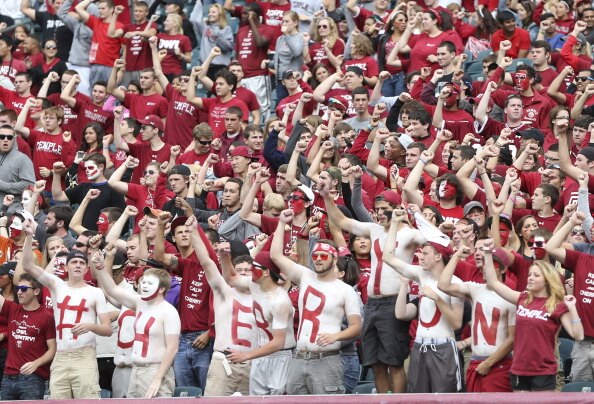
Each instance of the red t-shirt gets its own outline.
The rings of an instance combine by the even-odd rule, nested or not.
[[[556,337],[561,325],[560,317],[569,310],[564,303],[559,303],[552,313],[548,313],[545,306],[547,299],[543,297],[539,298],[535,297],[529,305],[525,303],[528,293],[524,291],[520,294],[516,316],[516,329],[515,333],[513,362],[510,372],[516,375],[525,376],[534,376],[553,375],[557,373],[558,365],[555,355]]]
[[[529,50],[531,43],[530,35],[528,31],[520,28],[516,28],[511,38],[507,38],[504,33],[502,29],[499,30],[493,33],[491,42],[492,48],[494,52],[498,52],[500,47],[500,43],[505,40],[509,40],[513,43],[511,49],[506,52],[506,56],[517,58],[520,50]]]
[[[290,255],[293,243],[298,239],[296,238],[301,237],[302,227],[291,224],[291,231],[286,231],[284,237],[284,245],[283,249],[285,257]],[[261,229],[263,233],[270,235],[274,233],[277,227],[279,220],[278,218],[261,215]],[[273,237],[269,237],[263,250],[269,250],[271,242]]]
[[[594,268],[594,256],[584,253],[570,250],[566,250],[566,254],[564,268],[574,273],[574,295],[576,298],[576,308],[581,319],[585,335],[589,337],[594,337],[594,308],[591,302],[592,294],[594,290],[594,286],[592,286],[591,268]]]
[[[248,89],[239,85],[234,92],[233,97],[242,100],[247,106],[250,111],[256,111],[260,109],[260,104],[255,93]]]
[[[159,42],[158,46],[159,50],[163,49],[167,50],[167,54],[162,61],[162,69],[164,74],[181,74],[183,70],[182,60],[176,55],[174,49],[178,47],[182,54],[193,51],[190,40],[187,36],[180,34],[171,35],[166,33],[158,33]]]
[[[408,42],[411,49],[409,57],[410,61],[408,72],[411,72],[419,70],[423,67],[429,66],[436,69],[438,65],[436,63],[432,64],[427,60],[427,56],[436,54],[438,45],[445,41],[450,41],[454,43],[458,52],[462,51],[464,47],[461,39],[455,31],[450,30],[450,31],[443,32],[434,37],[430,37],[426,32],[419,35],[413,35]]]
[[[12,58],[8,61],[3,61],[0,65],[0,75],[8,77],[13,83],[17,74],[18,73],[25,72],[28,70],[26,65],[23,61]]]
[[[191,150],[178,157],[177,164],[194,165],[203,165],[205,160],[207,159],[210,154],[210,151],[206,153],[198,155],[194,150]]]
[[[369,56],[365,57],[356,59],[352,59],[345,62],[342,67],[344,73],[348,69],[346,68],[353,66],[359,67],[363,72],[364,77],[377,77],[379,74],[379,67],[378,63],[376,59]]]
[[[70,131],[77,145],[81,145],[82,135],[82,130],[79,131],[78,114],[76,111],[67,104],[61,100],[59,93],[55,93],[47,96],[48,100],[52,102],[54,106],[58,106],[62,108],[64,112],[64,118],[61,126],[64,131]],[[81,103],[85,102],[92,103],[90,98],[86,95],[78,92],[74,95],[75,101]]]
[[[212,316],[212,293],[202,267],[199,262],[183,258],[179,258],[178,265],[174,273],[182,277],[178,309],[180,314],[181,326],[181,331],[184,332],[209,330]],[[216,262],[218,257],[209,251],[209,255],[212,260]],[[203,242],[208,243],[208,241]]]
[[[225,131],[225,114],[228,108],[232,106],[239,107],[243,113],[243,120],[246,121],[249,119],[249,111],[246,104],[241,100],[237,98],[232,98],[226,102],[222,102],[220,98],[216,97],[217,98],[202,98],[203,105],[202,109],[208,112],[209,118],[209,125],[213,131],[215,137],[220,137]]]
[[[4,370],[4,375],[19,375],[21,367],[26,363],[34,361],[38,359],[48,351],[46,340],[56,339],[55,323],[53,313],[49,310],[42,306],[33,311],[27,311],[20,305],[11,301],[5,300],[0,313],[1,316],[7,318],[9,324],[8,343],[8,353]],[[48,380],[50,375],[50,362],[45,365],[38,367],[34,373],[45,380]]]
[[[133,144],[128,144],[129,151],[129,155],[139,159],[139,164],[133,172],[131,180],[132,183],[140,183],[140,179],[148,163],[155,161],[161,163],[169,161],[171,145],[166,143],[161,149],[155,151],[151,149],[150,143],[146,142],[137,142]]]
[[[137,119],[143,119],[149,115],[156,115],[162,118],[166,118],[168,106],[167,101],[164,97],[157,93],[148,96],[139,94],[126,93],[124,98],[123,105],[130,110],[130,117]]]
[[[136,35],[132,37],[124,40],[126,48],[125,56],[126,54],[126,71],[139,71],[145,68],[152,67],[152,57],[150,48],[147,41],[141,35]],[[123,30],[124,34],[130,32],[144,31],[148,22],[140,24],[128,24]]]
[[[192,130],[199,122],[199,109],[187,101],[186,96],[169,84],[165,89],[165,96],[168,101],[167,117],[165,125],[165,130],[164,141],[169,144],[180,145],[184,150],[193,140]]]
[[[64,163],[67,168],[73,163],[76,150],[76,146],[73,140],[67,143],[63,141],[62,132],[56,135],[52,135],[31,129],[28,142],[32,150],[32,159],[35,172],[36,180],[44,179],[40,176],[39,167],[45,167],[51,170],[54,163],[60,161]],[[51,190],[53,175],[46,179],[46,190]]]
[[[310,63],[307,65],[312,69],[316,65],[320,63],[326,66],[330,71],[330,73],[334,73],[336,71],[335,67],[331,64],[325,51],[323,47],[322,43],[317,42],[309,46],[309,55],[311,59]],[[331,49],[331,53],[336,56],[343,55],[345,48],[345,43],[339,37],[335,42]]]
[[[251,28],[247,25],[239,28],[236,38],[236,44],[235,51],[236,57],[243,67],[245,78],[268,75],[268,70],[261,67],[261,62],[267,58],[269,46],[261,47],[256,46]],[[275,37],[275,28],[265,25],[259,25],[258,30],[260,36],[268,40],[270,45]]]
[[[128,193],[126,194],[127,200],[127,204],[135,206],[138,209],[139,213],[136,217],[136,225],[144,215],[143,212],[144,207],[148,207],[158,209],[160,209],[168,200],[167,196],[168,192],[165,187],[165,183],[160,178],[155,190],[151,191],[145,186],[137,184],[131,183],[128,184]],[[160,174],[161,177],[164,174]]]
[[[78,127],[75,132],[72,132],[74,137],[82,138],[82,134],[76,132],[81,132],[85,126],[91,123],[98,123],[103,126],[106,133],[113,133],[113,115],[108,111],[103,110],[102,107],[94,104],[89,100],[85,100],[79,101],[78,98],[73,109],[73,111],[78,115]]]
[[[523,217],[527,215],[532,215],[537,220],[539,227],[543,227],[553,233],[561,218],[557,213],[549,217],[544,218],[539,215],[537,211],[532,210],[528,209],[514,209],[512,215],[512,222],[516,225],[519,220]]]
[[[91,39],[91,47],[89,55],[89,62],[92,64],[96,64],[113,67],[114,61],[120,57],[120,38],[110,38],[107,34],[109,23],[102,20],[95,16],[90,15],[86,25],[93,30],[93,35]],[[122,29],[123,25],[116,21],[116,29]]]
[[[291,10],[291,3],[287,2],[286,4],[280,5],[270,2],[258,1],[262,13],[263,24],[270,27],[274,28],[275,33],[270,45],[270,49],[274,50],[277,38],[281,36],[282,32],[281,33],[282,18],[284,13]],[[233,15],[240,18],[244,6],[235,6],[233,13]]]

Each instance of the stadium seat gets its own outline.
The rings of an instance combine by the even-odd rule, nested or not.
[[[100,397],[103,398],[111,398],[112,396],[112,392],[109,390],[105,389],[101,389],[100,392]]]
[[[176,387],[174,391],[174,397],[201,397],[202,395],[202,391],[199,387],[187,386],[179,386],[181,387]]]
[[[565,384],[561,391],[564,392],[594,392],[594,382],[575,382],[571,383]]]
[[[375,383],[365,383],[363,384],[357,385],[353,392],[353,394],[377,394],[376,388],[375,387]]]
[[[486,49],[488,50],[481,51],[474,60],[477,61],[481,62],[488,56],[494,53],[493,52],[491,49],[490,49]]]
[[[559,338],[559,350],[562,369],[563,369],[566,381],[569,381],[569,376],[570,376],[572,360],[571,355],[572,350],[574,345],[574,341],[564,338]]]
[[[478,61],[473,61],[465,67],[465,72],[466,74],[471,76],[475,74],[482,74],[482,62]]]

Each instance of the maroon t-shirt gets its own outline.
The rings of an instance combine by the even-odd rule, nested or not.
[[[557,213],[549,217],[544,218],[539,215],[537,211],[532,210],[528,209],[514,209],[512,215],[512,221],[515,226],[522,217],[528,215],[532,215],[537,220],[539,227],[543,227],[553,233],[555,229],[561,218]]]
[[[245,78],[268,75],[268,70],[261,67],[262,60],[267,59],[268,47],[260,47],[256,46],[251,28],[247,25],[239,28],[236,38],[236,48],[235,46],[236,57],[243,67]],[[275,28],[265,25],[259,25],[258,30],[261,37],[268,39],[270,45],[275,37]]]
[[[133,144],[128,144],[129,151],[129,155],[139,159],[139,165],[134,169],[131,181],[133,183],[140,184],[140,179],[148,163],[155,161],[161,163],[169,161],[171,145],[166,143],[161,149],[155,151],[151,149],[150,143],[146,142],[137,142]]]
[[[81,145],[82,135],[82,127],[79,132],[78,113],[61,99],[59,93],[49,94],[47,99],[52,102],[54,106],[58,106],[62,108],[64,112],[64,118],[61,126],[64,131],[70,131],[77,145]],[[75,101],[81,103],[85,102],[92,103],[90,98],[86,95],[78,92],[74,95]]]
[[[552,314],[548,312],[545,305],[547,298],[541,297],[535,297],[529,305],[525,301],[529,293],[524,291],[520,295],[517,305],[513,362],[510,372],[515,375],[526,376],[536,376],[553,375],[557,373],[558,365],[555,355],[556,337],[561,325],[560,317],[568,310],[567,306],[562,302],[557,305]]]
[[[81,101],[77,100],[73,109],[73,111],[78,115],[78,127],[75,131],[81,132],[85,126],[91,123],[99,123],[104,129],[106,133],[113,133],[113,116],[111,112],[103,110],[103,108],[92,103],[92,101],[88,100]],[[74,137],[78,136],[80,139],[82,135],[72,132]]]
[[[260,105],[258,100],[254,92],[242,86],[238,86],[235,91],[232,97],[242,100],[247,106],[250,111],[255,111],[260,109]]]
[[[164,33],[160,33],[156,36],[159,38],[159,42],[158,46],[159,50],[165,49],[168,53],[162,61],[162,69],[164,74],[181,74],[183,69],[182,61],[175,53],[175,48],[179,48],[182,54],[193,51],[190,40],[187,36],[181,34],[171,35]]]
[[[291,224],[291,231],[285,231],[284,240],[284,244],[283,251],[285,256],[287,256],[291,253],[291,249],[293,244],[301,235],[302,227]],[[262,232],[268,235],[272,235],[275,231],[277,227],[279,220],[278,218],[261,215],[261,228]],[[263,250],[269,250],[271,242],[273,237],[269,237]]]
[[[138,120],[144,118],[149,115],[156,115],[162,118],[166,117],[168,108],[167,101],[164,97],[156,93],[148,96],[139,94],[126,93],[124,98],[123,105],[130,110],[130,116]]]
[[[74,140],[67,143],[63,141],[62,133],[55,135],[51,135],[41,131],[31,130],[28,140],[30,146],[32,150],[32,157],[35,172],[36,180],[44,179],[40,176],[39,169],[41,167],[52,169],[54,162],[62,161],[67,168],[73,163],[76,150]],[[46,190],[51,190],[53,175],[46,179]]]
[[[210,154],[210,152],[199,155],[193,150],[191,150],[178,157],[177,164],[196,165],[203,165],[205,160],[207,159]]]
[[[2,61],[0,65],[0,75],[8,77],[14,84],[15,77],[18,73],[27,72],[27,66],[23,61],[12,58],[10,61]]]
[[[222,102],[218,96],[217,98],[202,98],[203,105],[202,109],[208,112],[209,118],[209,125],[213,131],[215,137],[220,137],[225,131],[225,123],[224,121],[226,112],[229,107],[234,106],[238,107],[242,110],[243,116],[242,120],[247,121],[249,118],[249,111],[246,104],[241,100],[237,98],[232,98],[226,102]]]
[[[193,138],[192,132],[194,127],[200,122],[199,117],[199,109],[187,101],[187,97],[168,83],[164,95],[168,101],[167,117],[165,125],[165,130],[164,141],[169,144],[180,145],[184,149],[192,142]]]
[[[564,268],[574,273],[574,295],[576,298],[576,308],[581,319],[585,335],[589,337],[594,337],[594,308],[591,302],[591,298],[594,291],[593,279],[594,257],[588,254],[576,251],[566,250],[566,255]]]
[[[199,262],[184,258],[179,258],[178,265],[174,273],[182,277],[178,309],[180,314],[181,328],[181,332],[200,331],[210,329],[212,314],[212,293],[203,269]],[[211,259],[216,262],[217,256],[209,253]]]
[[[152,67],[152,57],[149,45],[145,38],[139,35],[136,35],[127,39],[123,39],[126,47],[125,56],[126,54],[126,71],[139,71],[145,68]],[[149,21],[141,24],[128,24],[123,30],[124,34],[130,32],[140,32],[144,31]]]
[[[309,46],[309,55],[312,61],[307,65],[312,69],[316,65],[320,63],[326,66],[329,70],[331,74],[336,71],[335,67],[331,64],[329,60],[326,52],[321,42],[317,42]],[[339,37],[335,42],[331,50],[331,53],[336,56],[343,55],[345,47],[345,43]]]
[[[27,311],[20,305],[11,301],[5,300],[0,312],[0,316],[7,318],[9,324],[8,343],[8,354],[4,370],[4,375],[19,375],[21,367],[26,363],[34,361],[44,355],[48,350],[46,340],[56,339],[55,323],[53,313],[49,310],[42,306],[33,311]],[[48,380],[50,375],[50,362],[45,365],[38,367],[34,373],[45,380]]]

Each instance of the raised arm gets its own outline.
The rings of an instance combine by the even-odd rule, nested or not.
[[[389,129],[385,128],[378,128],[376,131],[370,151],[368,156],[367,163],[367,168],[375,175],[384,181],[388,176],[388,171],[385,167],[380,164],[380,147],[382,143],[391,137]]]
[[[500,281],[496,274],[496,270],[493,261],[493,254],[494,242],[490,239],[485,240],[482,248],[484,253],[483,269],[486,282],[488,287],[492,289],[505,300],[513,304],[517,304],[520,296],[520,292],[515,291]]]
[[[112,68],[107,85],[107,92],[113,95],[117,99],[121,102],[123,102],[125,98],[125,92],[118,87],[117,77],[119,72],[125,70],[125,61],[122,59],[116,59]]]
[[[201,98],[196,96],[195,94],[196,80],[201,71],[201,66],[194,66],[191,71],[190,78],[188,85],[186,96],[187,101],[201,109],[203,108],[203,103]]]
[[[69,200],[66,194],[62,188],[62,176],[67,170],[63,162],[57,161],[53,165],[52,197],[55,201],[64,202],[68,202]]]
[[[584,171],[579,168],[575,166],[571,163],[570,155],[569,134],[567,129],[569,126],[569,120],[560,120],[558,119],[556,123],[559,127],[561,121],[565,122],[565,130],[560,130],[558,134],[558,145],[559,161],[562,171],[568,176],[577,181],[580,176]]]
[[[89,12],[87,11],[87,7],[91,4],[93,0],[83,0],[83,1],[79,3],[75,6],[75,10],[76,12],[80,17],[82,22],[85,23],[89,20],[90,16]]]
[[[125,228],[129,225],[130,219],[138,215],[138,209],[134,206],[128,204],[116,222],[114,223],[105,237],[105,241],[108,243],[113,243],[117,248],[119,252],[126,253],[126,242],[119,237],[123,232]],[[139,258],[148,258],[146,253]],[[142,250],[142,241],[141,244],[140,250]],[[146,249],[146,242],[145,247]]]
[[[221,49],[217,47],[213,47],[207,57],[203,62],[201,66],[202,69],[198,75],[198,79],[201,81],[205,88],[210,91],[213,87],[214,83],[207,75],[208,69],[209,69],[213,59],[218,56],[222,55]]]
[[[587,100],[591,98],[594,94],[594,84],[588,84],[584,92],[579,96],[581,97],[576,98],[575,103],[571,111],[571,119],[577,119],[581,115],[585,104]]]
[[[26,121],[29,114],[30,109],[36,105],[36,100],[33,98],[29,98],[25,103],[23,108],[18,115],[16,123],[14,128],[16,132],[20,135],[25,139],[29,138],[30,133],[30,129],[25,126]]]
[[[76,210],[73,216],[69,225],[69,229],[75,233],[75,234],[79,235],[88,230],[82,224],[82,222],[86,212],[86,210],[91,200],[96,199],[100,195],[101,191],[97,189],[89,189],[89,190]]]
[[[418,162],[408,176],[403,188],[402,196],[404,201],[421,206],[423,205],[423,196],[418,191],[418,187],[422,174],[424,170],[424,166],[432,161],[434,157],[434,153],[424,149]]]
[[[262,227],[261,219],[262,215],[256,212],[253,212],[253,202],[262,185],[270,179],[270,174],[267,169],[263,168],[257,172],[253,182],[244,198],[239,214],[240,218],[246,222],[260,228]]]
[[[28,18],[33,21],[36,21],[35,15],[36,13],[35,9],[31,8],[30,5],[30,1],[28,0],[21,0],[20,7],[20,11]]]
[[[419,281],[418,273],[415,267],[395,256],[397,229],[405,219],[406,212],[402,210],[394,210],[392,213],[392,217],[390,226],[383,250],[382,258],[384,262],[396,270],[401,275],[412,280]]]
[[[170,84],[167,78],[163,73],[161,62],[158,53],[158,38],[155,36],[151,36],[148,41],[151,52],[153,64],[153,68],[155,73],[155,76],[160,84],[164,91],[168,84]]]
[[[117,106],[119,107],[114,108],[113,112],[114,116],[114,143],[117,149],[122,150],[128,153],[130,152],[129,146],[123,139],[121,133],[121,126],[123,111],[124,110],[122,106]]]
[[[35,259],[33,253],[32,241],[37,225],[35,221],[29,218],[26,218],[23,224],[23,230],[26,234],[25,240],[22,251],[22,260],[23,270],[52,291],[55,291],[55,277],[46,275],[44,270],[36,265],[35,264]]]
[[[154,248],[153,252],[153,256],[154,260],[161,263],[166,267],[172,269],[176,269],[178,265],[178,259],[175,255],[171,254],[165,253],[165,245],[164,247],[166,229],[172,216],[170,212],[164,212],[159,215],[158,220],[158,227],[156,232],[156,236],[153,243]]]
[[[452,279],[457,265],[459,263],[462,256],[468,256],[471,252],[470,248],[462,245],[452,256],[450,260],[441,273],[437,286],[439,290],[449,295],[462,298],[471,297],[467,286],[463,283],[452,283]]]
[[[279,221],[272,240],[270,251],[270,255],[275,264],[280,268],[281,272],[287,275],[293,283],[299,284],[303,275],[303,273],[299,265],[289,258],[284,253],[284,243],[285,227],[291,224],[294,214],[292,209],[287,209],[282,211],[279,217]]]
[[[127,169],[133,169],[139,166],[139,160],[131,156],[127,156],[125,162],[113,172],[108,181],[110,188],[119,193],[125,195],[128,193],[129,185],[128,183],[121,180]]]
[[[554,232],[552,236],[545,246],[547,253],[562,265],[565,264],[566,254],[566,249],[562,246],[573,227],[582,225],[584,221],[585,217],[584,213],[576,210],[572,215],[569,221],[562,226],[561,228]]]
[[[123,29],[117,27],[116,22],[117,24],[118,16],[122,14],[124,10],[124,6],[119,5],[114,8],[114,12],[110,20],[107,31],[107,36],[111,38],[121,38],[124,34]]]
[[[76,74],[71,77],[71,78],[67,85],[63,88],[60,95],[60,99],[70,107],[73,108],[76,104],[76,100],[72,94],[75,92],[74,90],[81,81],[80,75]]]
[[[569,75],[573,76],[574,74],[573,68],[567,64],[562,70],[554,79],[549,86],[547,90],[547,94],[558,103],[565,106],[567,100],[565,94],[559,92],[559,89],[564,82],[567,76]]]
[[[112,268],[115,254],[117,250],[114,244],[110,243],[105,247],[106,256],[104,260],[102,252],[98,251],[94,253],[90,262],[90,267],[93,274],[94,278],[98,280],[99,285],[105,294],[122,305],[130,309],[135,310],[140,300],[140,296],[126,289],[117,286],[114,281],[112,275]]]

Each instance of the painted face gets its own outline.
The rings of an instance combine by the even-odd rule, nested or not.
[[[254,262],[252,265],[252,272],[251,274],[252,278],[252,282],[256,283],[257,282],[261,279],[263,275],[263,271],[264,267],[263,267],[258,264]]]
[[[304,195],[300,192],[293,192],[289,197],[288,199],[289,203],[289,208],[293,209],[294,213],[298,214],[304,211],[305,209],[305,199]]]
[[[23,192],[21,200],[22,201],[22,205],[26,207],[29,203],[31,199],[31,195],[30,192]]]
[[[459,92],[454,87],[450,86],[449,85],[450,91],[450,95],[445,99],[444,104],[446,107],[450,107],[456,104],[458,100],[459,94]]]
[[[98,231],[103,235],[107,233],[109,224],[108,221],[107,215],[103,213],[101,213],[98,219],[96,224],[97,224]]]
[[[499,229],[501,245],[503,246],[507,245],[507,243],[509,239],[510,234],[510,230],[504,223],[500,223],[499,225]]]
[[[544,238],[540,236],[534,236],[536,237],[531,237],[531,238],[528,244],[533,250],[534,252],[535,259],[540,260],[544,258],[546,254],[546,252],[545,248],[546,242]]]
[[[515,73],[514,77],[514,81],[516,89],[520,91],[524,91],[528,89],[530,85],[530,79],[525,71],[519,71]]]
[[[17,238],[21,235],[23,228],[23,224],[21,218],[17,216],[15,216],[9,228],[9,235],[11,239],[13,239]]]
[[[455,197],[456,193],[456,189],[455,185],[446,180],[446,181],[441,182],[440,186],[439,187],[439,197],[442,199],[451,199]]]
[[[141,281],[140,288],[140,293],[142,300],[147,301],[154,299],[158,295],[159,291],[159,280],[156,276],[148,274],[150,275],[144,275]]]
[[[89,180],[94,180],[99,177],[100,173],[100,171],[97,166],[95,162],[91,161],[87,161],[86,163],[85,161],[85,172]]]

